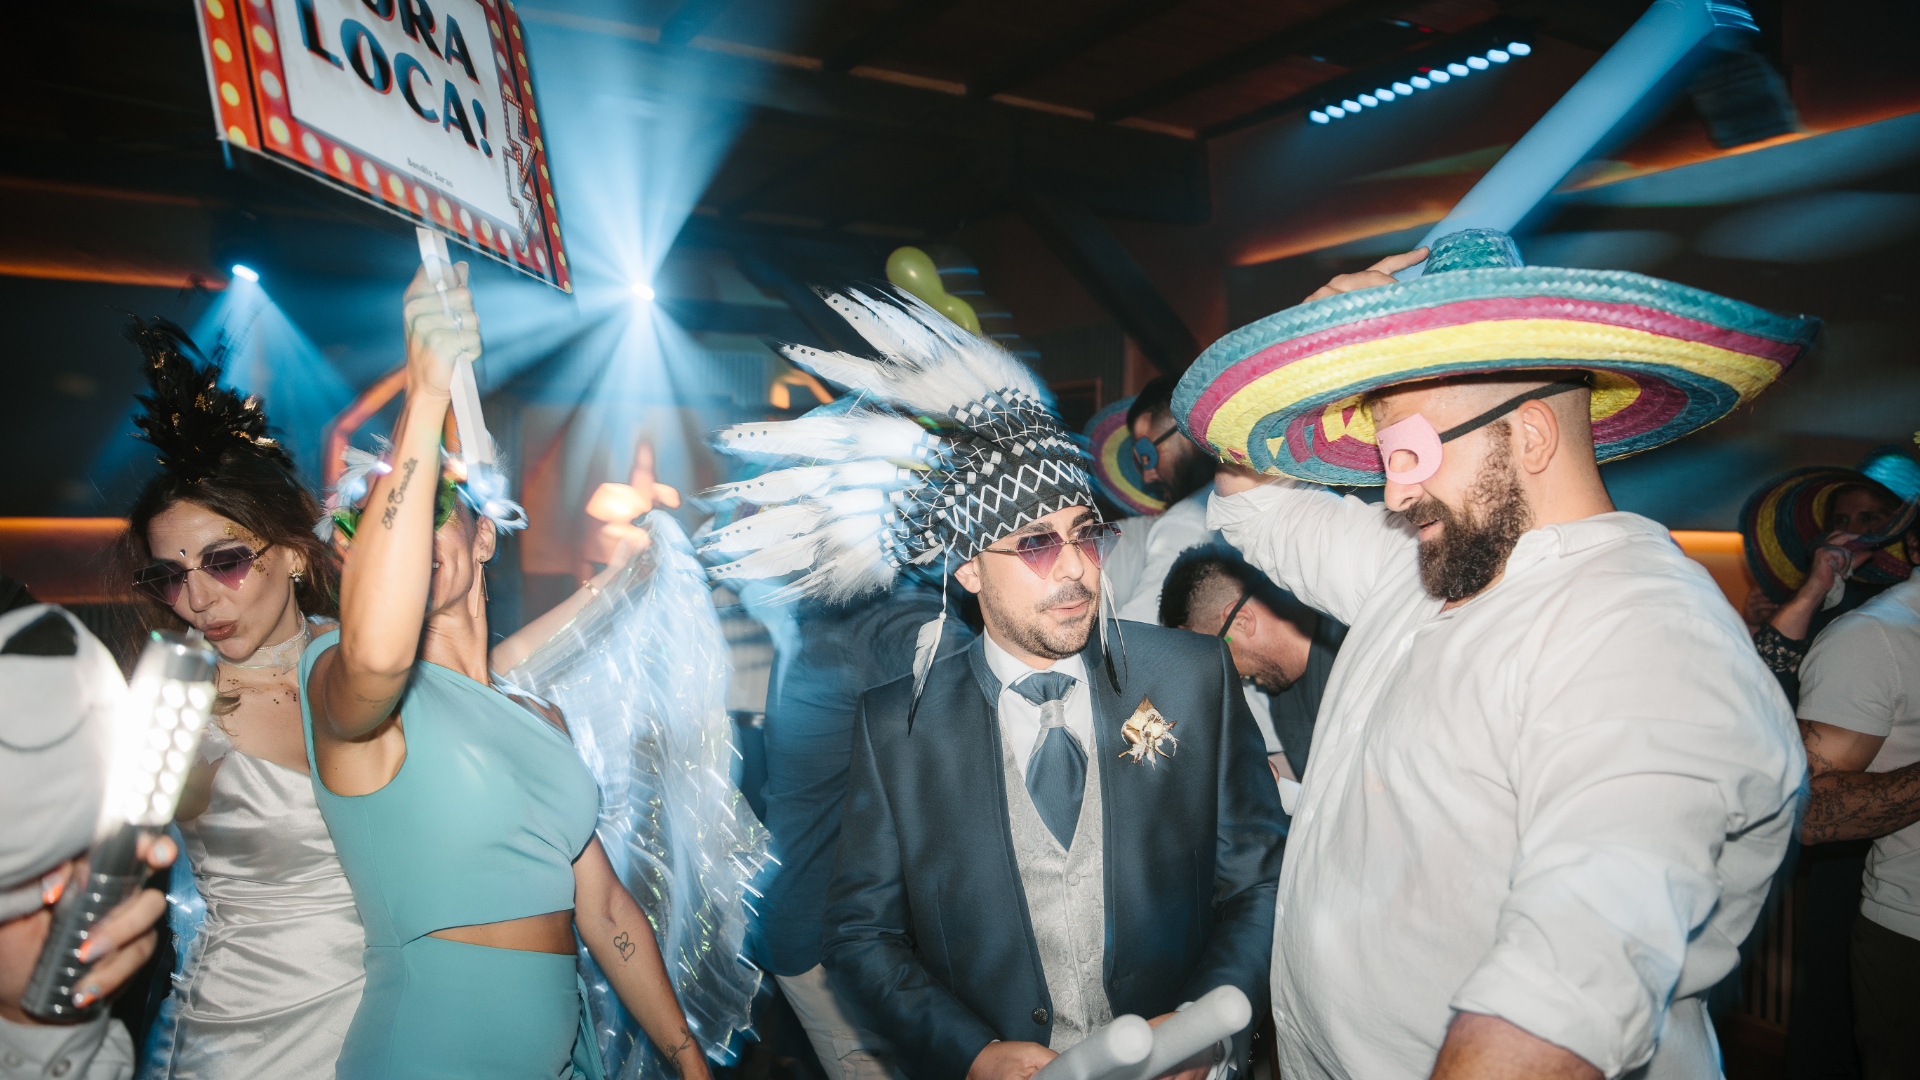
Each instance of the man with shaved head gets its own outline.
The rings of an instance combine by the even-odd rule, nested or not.
[[[1524,267],[1505,234],[1471,229],[1436,241],[1424,276],[1402,283],[1389,276],[1429,255],[1421,249],[1336,280],[1300,305],[1228,335],[1195,361],[1173,398],[1183,431],[1241,471],[1218,478],[1208,520],[1255,565],[1310,606],[1350,625],[1315,726],[1314,764],[1297,799],[1277,900],[1271,1001],[1287,1078],[1717,1078],[1721,1070],[1703,996],[1733,968],[1791,836],[1803,775],[1791,712],[1717,587],[1656,522],[1614,508],[1597,464],[1681,437],[1752,398],[1800,354],[1818,325],[1631,273]],[[1294,480],[1340,485],[1386,484],[1383,504],[1338,497]]]

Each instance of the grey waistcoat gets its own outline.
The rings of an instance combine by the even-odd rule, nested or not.
[[[1103,855],[1104,836],[1099,753],[1089,751],[1083,799],[1071,850],[1063,849],[1040,817],[1003,736],[1003,765],[1014,850],[1052,1008],[1050,1050],[1064,1051],[1114,1019],[1104,986],[1106,924]],[[1076,692],[1089,692],[1083,684]]]

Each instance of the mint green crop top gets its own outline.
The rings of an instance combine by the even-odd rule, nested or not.
[[[299,668],[302,714],[314,792],[353,892],[369,946],[398,946],[439,929],[497,922],[573,908],[575,888],[572,864],[594,835],[600,796],[595,779],[565,734],[499,692],[442,666],[417,661],[399,710],[406,740],[406,757],[398,773],[380,790],[361,796],[336,796],[319,779],[306,682],[319,655],[338,643],[338,630],[317,637],[304,652]]]

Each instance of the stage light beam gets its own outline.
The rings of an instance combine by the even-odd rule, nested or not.
[[[234,263],[230,269],[231,276],[250,282],[257,282],[260,276],[257,271],[241,263]]]
[[[650,286],[644,283],[634,283],[631,287],[631,291],[637,302],[643,304],[652,302],[655,298],[655,290]]]

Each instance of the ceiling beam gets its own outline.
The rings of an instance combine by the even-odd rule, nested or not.
[[[1435,67],[1513,40],[1532,41],[1533,25],[1527,20],[1500,15],[1374,65],[1337,76],[1288,97],[1211,125],[1200,132],[1203,139],[1211,139],[1326,102],[1367,92],[1394,79],[1401,79],[1423,67]]]
[[[862,30],[822,59],[822,69],[833,72],[846,72],[915,33],[944,14],[962,0],[901,0],[894,9]]]
[[[675,46],[685,45],[704,31],[708,25],[730,5],[731,0],[684,0],[660,26],[659,38],[660,44]]]
[[[843,152],[850,140],[847,136],[835,135],[811,152],[792,159],[740,194],[715,206],[724,215],[731,216],[756,209],[764,197],[777,189],[795,184],[817,168]]]
[[[1413,6],[1413,0],[1355,0],[1310,18],[1129,96],[1095,112],[1098,120],[1109,122],[1148,114],[1176,101],[1291,56],[1310,56],[1321,44],[1357,26],[1398,13]]]
[[[968,96],[978,98],[988,98],[1024,85],[1101,44],[1126,33],[1183,3],[1187,0],[1127,0],[1089,20],[1031,48],[976,79],[968,80]]]
[[[1083,204],[1041,193],[1032,193],[1019,200],[1022,214],[1046,245],[1163,374],[1178,374],[1186,369],[1201,349],[1191,330],[1153,284],[1133,256],[1099,218]]]
[[[668,95],[681,107],[712,111],[715,124],[736,122],[739,111],[755,113],[755,122],[794,123],[897,146],[904,140],[939,142],[992,166],[981,175],[990,193],[1010,198],[1019,191],[1037,189],[1071,197],[1110,217],[1190,225],[1208,220],[1212,208],[1206,151],[1197,140],[973,99],[849,75],[785,65],[703,49],[669,48],[619,33],[605,20],[560,16],[525,5],[519,12],[543,31],[591,34],[604,46],[635,55],[641,93]],[[599,78],[599,73],[561,69],[548,73],[548,81]],[[586,88],[604,96],[609,88],[597,82]]]

